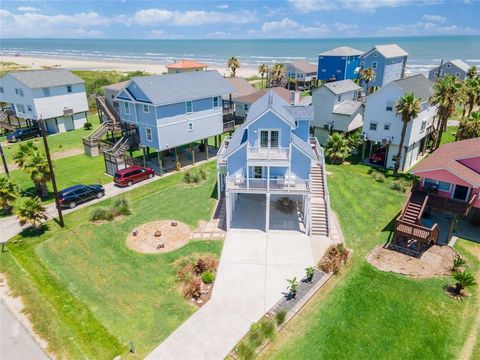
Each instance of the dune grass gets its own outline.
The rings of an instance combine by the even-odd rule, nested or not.
[[[131,191],[126,196],[130,201],[132,214],[115,221],[95,225],[87,220],[93,208],[110,206],[115,198],[105,200],[97,205],[81,209],[66,216],[66,229],[61,229],[52,221],[48,223],[46,231],[38,237],[29,237],[26,232],[9,241],[8,252],[2,254],[2,271],[6,273],[10,285],[23,299],[36,331],[49,341],[49,347],[52,352],[64,358],[112,358],[127,351],[129,342],[134,342],[138,357],[143,357],[165,338],[195,311],[195,307],[189,304],[182,296],[175,280],[175,270],[171,265],[177,258],[196,252],[207,252],[220,253],[223,242],[207,241],[195,241],[176,251],[160,255],[142,255],[127,249],[125,243],[128,233],[141,224],[160,219],[173,219],[184,222],[193,229],[200,220],[208,220],[215,204],[215,164],[211,162],[204,166],[208,173],[208,180],[199,185],[188,186],[181,182],[181,174],[175,174]]]
[[[463,301],[457,301],[446,295],[442,288],[447,283],[453,282],[448,278],[440,278],[419,280],[379,271],[366,262],[365,257],[374,246],[386,242],[393,227],[393,222],[405,197],[390,189],[391,177],[383,183],[374,182],[366,172],[366,167],[361,165],[329,166],[332,173],[328,178],[333,208],[337,213],[349,247],[353,249],[353,254],[346,269],[322,291],[316,295],[297,318],[293,320],[261,357],[265,359],[275,358],[280,359],[340,359],[349,358],[366,359],[379,358],[400,359],[411,358],[434,359],[450,359],[457,356],[471,328],[477,307],[477,293]],[[478,260],[470,254],[464,241],[459,241],[457,248],[466,257],[474,270],[478,270]]]

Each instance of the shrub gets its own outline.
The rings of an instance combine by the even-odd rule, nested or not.
[[[218,265],[218,261],[217,257],[213,254],[209,253],[206,253],[201,256],[207,270],[211,272],[216,272]]]
[[[208,253],[201,254],[195,253],[190,255],[186,256],[180,258],[175,261],[174,265],[177,270],[177,278],[180,282],[184,282],[189,281],[190,278],[200,276],[205,272],[210,272],[213,274],[215,273],[218,265],[218,261],[214,254]]]
[[[319,268],[323,271],[327,273],[331,272],[335,274],[340,270],[341,266],[345,264],[347,260],[349,254],[349,250],[344,247],[343,243],[339,243],[341,244],[332,245],[328,248],[326,254],[322,258],[319,263]]]
[[[204,284],[210,284],[214,282],[215,278],[215,274],[209,271],[206,271],[201,274],[201,278]]]
[[[202,180],[206,180],[207,178],[207,173],[204,168],[199,168],[198,173],[199,178]]]
[[[248,341],[255,347],[256,347],[260,346],[263,342],[265,338],[264,334],[262,331],[262,327],[260,323],[252,323],[250,330],[248,334]]]
[[[197,277],[192,277],[190,280],[185,283],[183,289],[183,293],[186,298],[190,298],[197,299],[201,296],[201,290],[202,284],[201,280]]]
[[[450,269],[452,273],[456,272],[462,267],[466,265],[466,263],[464,259],[459,255],[456,255],[454,259],[453,258],[453,263],[451,269]]]
[[[466,295],[463,292],[464,289],[472,287],[477,285],[475,278],[472,274],[465,271],[463,271],[457,270],[459,271],[455,271],[452,275],[455,281],[456,281],[455,288],[455,293],[460,296]]]
[[[250,360],[254,358],[255,354],[255,348],[250,344],[246,341],[241,341],[236,348],[236,352],[240,359],[245,360]]]
[[[283,324],[284,323],[286,319],[287,311],[285,310],[279,310],[275,315],[276,324],[279,325]]]
[[[83,126],[84,130],[91,130],[93,126],[93,124],[89,122],[85,122]]]
[[[261,331],[264,337],[271,340],[275,337],[275,330],[276,330],[274,321],[268,318],[264,318],[260,321],[260,325]]]
[[[188,169],[183,174],[183,181],[187,183],[192,183],[193,181],[193,175],[192,170]]]
[[[315,268],[312,266],[305,268],[306,274],[306,278],[307,282],[311,282],[313,278],[315,272]]]
[[[379,171],[373,171],[371,174],[374,180],[378,182],[385,182],[386,178],[385,174]]]
[[[201,180],[198,172],[194,172],[192,175],[192,182],[196,184],[198,184],[200,181]]]
[[[394,190],[398,191],[402,193],[406,193],[409,187],[408,183],[401,181],[394,181],[391,186],[390,188],[393,190]]]
[[[114,201],[112,208],[112,211],[116,212],[118,214],[127,215],[131,214],[128,198],[127,200],[125,197],[120,197]]]
[[[297,291],[298,287],[298,282],[295,276],[294,278],[285,280],[288,282],[288,286],[287,288],[289,292],[289,297],[291,298],[295,298],[296,296]]]
[[[93,209],[90,215],[90,221],[98,221],[105,220],[110,221],[113,219],[114,215],[111,210],[103,208],[96,208],[94,209]]]

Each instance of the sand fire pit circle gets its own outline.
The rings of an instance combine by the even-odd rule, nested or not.
[[[132,230],[129,234],[126,243],[127,247],[135,251],[146,254],[159,253],[166,253],[177,249],[185,245],[191,239],[191,230],[186,224],[172,220],[165,221],[158,221],[146,223],[139,226]]]
[[[373,249],[367,256],[367,261],[372,265],[381,271],[397,273],[418,278],[427,278],[439,276],[446,276],[450,274],[450,269],[453,263],[453,260],[457,253],[454,249],[448,246],[443,246],[433,245],[418,258],[406,255],[397,251],[379,246]]]

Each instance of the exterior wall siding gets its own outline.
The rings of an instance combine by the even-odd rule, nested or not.
[[[310,121],[299,121],[298,124],[297,128],[294,130],[293,131],[296,135],[305,141],[308,141],[310,132]]]
[[[291,172],[300,179],[307,179],[309,178],[311,163],[311,159],[297,149],[296,147],[292,146],[291,161]]]
[[[448,62],[443,64],[442,64],[440,73],[439,75],[440,66],[438,66],[430,70],[428,76],[429,80],[434,81],[438,80],[437,79],[437,73],[439,77],[444,77],[447,75],[453,75],[457,77],[459,79],[463,81],[466,77],[466,72],[463,70],[452,64]],[[450,67],[447,67],[447,64],[450,64]]]

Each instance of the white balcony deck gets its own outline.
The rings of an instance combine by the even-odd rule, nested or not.
[[[291,179],[248,179],[243,177],[227,176],[226,179],[226,186],[227,190],[243,192],[276,192],[283,193],[287,192],[296,193],[308,193],[310,188],[310,180],[306,179],[297,179],[292,177]]]
[[[290,156],[290,149],[287,147],[267,147],[247,146],[247,160],[274,160],[285,161],[289,160]]]

